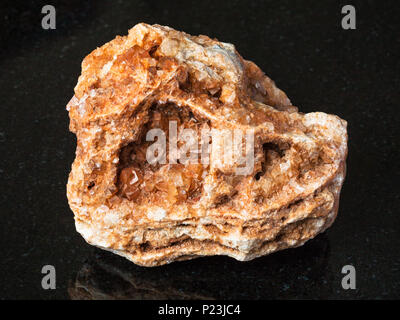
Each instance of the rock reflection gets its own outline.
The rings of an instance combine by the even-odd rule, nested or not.
[[[150,268],[136,266],[123,258],[104,251],[98,250],[87,260],[77,274],[75,279],[70,282],[68,291],[71,299],[269,299],[318,298],[313,294],[317,291],[320,298],[330,291],[328,277],[329,241],[324,233],[302,247],[283,251],[248,262],[240,262],[227,257],[210,257],[175,263],[166,266]]]

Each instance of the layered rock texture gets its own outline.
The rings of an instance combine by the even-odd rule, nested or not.
[[[338,117],[319,112],[302,114],[291,103],[287,96],[253,63],[242,58],[232,45],[202,36],[195,37],[163,26],[138,24],[124,37],[118,37],[89,54],[82,63],[82,73],[75,88],[75,94],[67,106],[70,117],[70,130],[77,135],[76,157],[68,180],[67,193],[70,206],[74,213],[77,231],[91,244],[125,257],[139,265],[152,266],[209,255],[227,255],[240,260],[248,260],[280,250],[301,245],[330,226],[337,215],[340,190],[344,180],[347,149],[346,122]],[[163,129],[169,142],[170,122],[175,123],[178,134],[188,129],[198,133],[205,129],[217,131],[211,138],[208,162],[190,163],[171,161],[171,150],[167,150],[166,163],[150,163],[146,155],[152,143],[146,135],[153,129]],[[234,140],[231,149],[248,156],[253,155],[254,163],[244,171],[237,170],[244,164],[233,156],[233,160],[221,164],[221,156],[214,144],[227,144],[217,135],[224,130],[252,132],[254,149],[240,149],[239,140]],[[194,143],[202,147],[203,140],[195,139]]]

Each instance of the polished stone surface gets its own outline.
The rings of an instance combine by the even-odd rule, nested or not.
[[[195,297],[252,299],[321,298],[357,299],[362,298],[399,298],[400,281],[399,194],[399,106],[400,97],[399,24],[400,8],[395,1],[352,1],[357,10],[357,30],[343,30],[340,25],[342,4],[338,2],[304,1],[230,1],[229,4],[217,1],[180,2],[154,1],[74,1],[57,4],[57,30],[42,30],[40,22],[42,17],[40,1],[5,1],[1,3],[0,95],[1,99],[0,136],[0,210],[1,214],[0,235],[1,261],[0,298],[69,299],[74,286],[84,273],[94,288],[100,283],[103,291],[108,294],[122,291],[120,274],[127,274],[135,284],[136,278],[169,297]],[[292,249],[246,263],[223,257],[204,258],[146,270],[87,245],[75,229],[65,194],[65,186],[75,150],[75,138],[68,130],[68,115],[64,108],[73,93],[83,56],[141,21],[168,25],[192,34],[204,34],[235,44],[240,53],[260,66],[303,112],[320,111],[336,114],[348,121],[349,141],[348,172],[342,193],[338,218],[330,230],[298,249]],[[47,264],[55,265],[57,272],[57,290],[44,291],[41,287],[41,267]],[[357,290],[344,291],[341,286],[341,267],[353,263],[357,272]],[[132,296],[132,282],[127,281],[122,288]],[[154,295],[141,293],[143,298],[158,298]]]

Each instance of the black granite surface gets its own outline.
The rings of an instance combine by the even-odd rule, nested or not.
[[[0,299],[65,299],[87,296],[84,290],[76,288],[82,285],[99,294],[128,298],[170,298],[275,299],[322,298],[347,299],[400,297],[399,182],[400,160],[399,153],[400,7],[396,1],[350,1],[357,9],[357,30],[342,30],[341,23],[343,1],[110,1],[2,1],[0,5],[0,155]],[[287,250],[243,264],[227,257],[210,257],[149,269],[137,267],[123,259],[90,247],[75,230],[72,213],[67,204],[65,186],[74,155],[76,139],[68,130],[69,121],[65,106],[73,94],[83,57],[97,47],[119,35],[123,35],[138,22],[158,23],[194,34],[205,34],[236,45],[237,50],[247,59],[255,61],[287,94],[303,112],[320,111],[336,114],[348,121],[349,139],[348,173],[342,192],[338,218],[329,230],[300,248]],[[41,8],[45,3],[55,5],[57,12],[57,30],[41,29]],[[357,289],[345,291],[341,288],[342,266],[354,264],[357,274]],[[42,265],[55,265],[57,273],[57,290],[41,289]]]

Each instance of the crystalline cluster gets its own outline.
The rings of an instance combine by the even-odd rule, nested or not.
[[[76,228],[89,243],[123,256],[140,265],[153,266],[209,255],[227,255],[240,260],[248,260],[286,248],[299,246],[330,226],[335,219],[338,209],[340,190],[344,180],[347,149],[346,122],[336,116],[318,112],[305,114],[299,113],[284,93],[253,63],[242,58],[232,45],[202,36],[195,37],[163,26],[138,24],[124,37],[118,37],[89,54],[82,63],[82,73],[75,88],[75,94],[67,106],[71,120],[69,129],[77,135],[76,158],[72,166],[67,188],[69,204],[75,215]],[[235,160],[222,165],[216,148],[211,148],[208,162],[191,163],[171,162],[171,149],[166,150],[165,163],[148,162],[147,153],[152,142],[147,139],[147,133],[153,129],[161,129],[165,132],[167,146],[170,142],[171,123],[175,123],[179,135],[187,129],[198,133],[194,142],[202,148],[203,141],[199,138],[204,130],[239,130],[253,133],[253,164],[246,173],[237,174],[237,170],[242,164]],[[217,134],[212,136],[213,147],[220,141]],[[241,150],[236,139],[232,146],[233,150]]]

